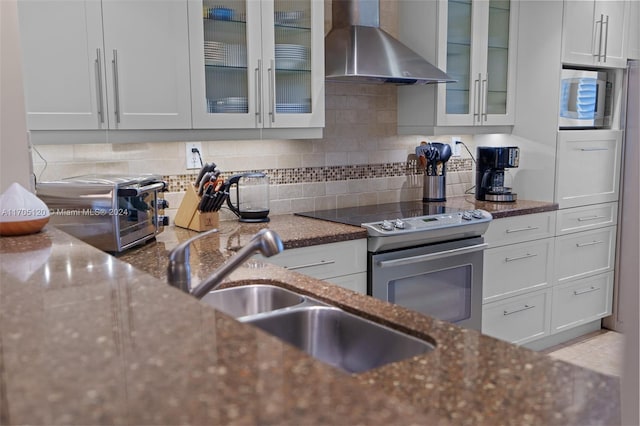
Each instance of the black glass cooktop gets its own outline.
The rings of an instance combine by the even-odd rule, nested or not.
[[[346,224],[358,226],[364,223],[376,222],[386,220],[404,219],[414,217],[448,213],[453,213],[461,211],[460,209],[447,207],[439,203],[427,203],[420,201],[406,201],[404,202],[391,203],[345,208],[341,208],[295,213],[296,215]]]

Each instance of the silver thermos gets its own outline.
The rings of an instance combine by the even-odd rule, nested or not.
[[[427,142],[423,141],[420,146],[416,147],[416,152],[421,166],[424,170],[423,197],[423,202],[441,202],[446,201],[446,163],[452,155],[450,145],[437,142]]]

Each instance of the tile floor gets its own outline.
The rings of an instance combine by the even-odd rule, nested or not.
[[[541,352],[563,361],[591,369],[606,374],[620,377],[621,373],[624,340],[622,334],[609,330],[603,329],[547,349]]]

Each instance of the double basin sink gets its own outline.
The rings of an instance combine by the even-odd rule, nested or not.
[[[409,335],[331,306],[314,299],[277,286],[262,284],[255,284],[212,291],[203,297],[202,301],[242,322],[251,324],[295,347],[305,352],[318,360],[350,373],[359,373],[428,352],[435,348],[432,344]]]

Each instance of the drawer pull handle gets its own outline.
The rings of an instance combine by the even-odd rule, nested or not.
[[[505,258],[505,262],[509,262],[519,260],[525,259],[538,256],[534,252],[534,254],[527,253],[527,254],[520,256],[514,257],[508,258],[510,257]]]
[[[336,263],[335,262],[335,260],[321,260],[321,261],[313,263],[306,264],[293,266],[285,266],[284,268],[289,270],[293,270],[306,268],[310,267],[327,265]]]
[[[504,316],[510,315],[515,313],[535,308],[535,305],[531,305],[525,304],[524,307],[510,311],[504,310],[503,313]]]
[[[606,151],[609,149],[605,147],[595,147],[593,148],[581,148],[580,150],[584,152],[602,151]]]
[[[595,291],[600,290],[600,288],[592,286],[589,289],[577,290],[574,291],[574,295],[579,295],[592,292]]]
[[[507,229],[506,232],[506,233],[510,233],[526,231],[539,229],[539,227],[528,226],[524,228]]]
[[[604,241],[600,240],[594,240],[594,241],[583,243],[576,243],[576,247],[584,247],[604,243]]]
[[[601,219],[606,218],[606,216],[598,215],[593,215],[595,216],[583,217],[577,219],[579,222],[586,221]]]

